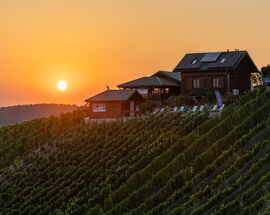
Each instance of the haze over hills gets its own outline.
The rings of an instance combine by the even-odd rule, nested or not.
[[[183,113],[179,112],[165,113],[136,118],[125,123],[120,122],[84,124],[83,120],[87,113],[87,109],[80,108],[71,113],[67,113],[60,116],[38,119],[10,126],[4,126],[0,128],[0,213],[5,214],[76,214],[137,215],[190,214],[194,215],[219,214],[270,214],[270,91],[264,87],[260,87],[253,91],[234,98],[225,107],[219,115],[209,119],[209,111]]]
[[[47,117],[51,115],[55,115],[56,116],[62,113],[70,112],[75,110],[79,107],[77,105],[55,104],[33,104],[29,105],[23,105],[4,107],[0,107],[0,126],[13,124],[31,120],[36,118]]]

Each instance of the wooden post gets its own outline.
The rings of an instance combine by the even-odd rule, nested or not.
[[[227,81],[228,93],[230,93],[230,77],[228,71],[227,73]]]

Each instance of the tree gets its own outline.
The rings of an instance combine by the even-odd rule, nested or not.
[[[256,86],[261,85],[262,81],[262,73],[260,72],[258,73],[252,73],[251,75],[251,79],[253,82],[254,86]]]
[[[262,77],[270,77],[270,66],[268,63],[268,65],[261,68]]]

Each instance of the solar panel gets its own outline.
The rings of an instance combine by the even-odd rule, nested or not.
[[[206,53],[202,58],[200,61],[201,62],[215,62],[221,54],[221,52],[214,52],[210,53]]]

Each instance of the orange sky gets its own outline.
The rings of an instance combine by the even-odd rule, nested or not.
[[[0,0],[0,106],[36,103],[56,103],[83,104],[83,100],[105,89],[107,84],[113,89],[118,84],[143,76],[151,75],[158,70],[172,70],[186,52],[223,51],[228,49],[248,50],[259,69],[270,62],[270,23],[270,0],[230,0],[222,1],[206,0],[202,1],[174,0],[139,0],[133,1],[119,0]],[[56,85],[58,80],[66,80],[69,88],[63,92],[57,90]]]

